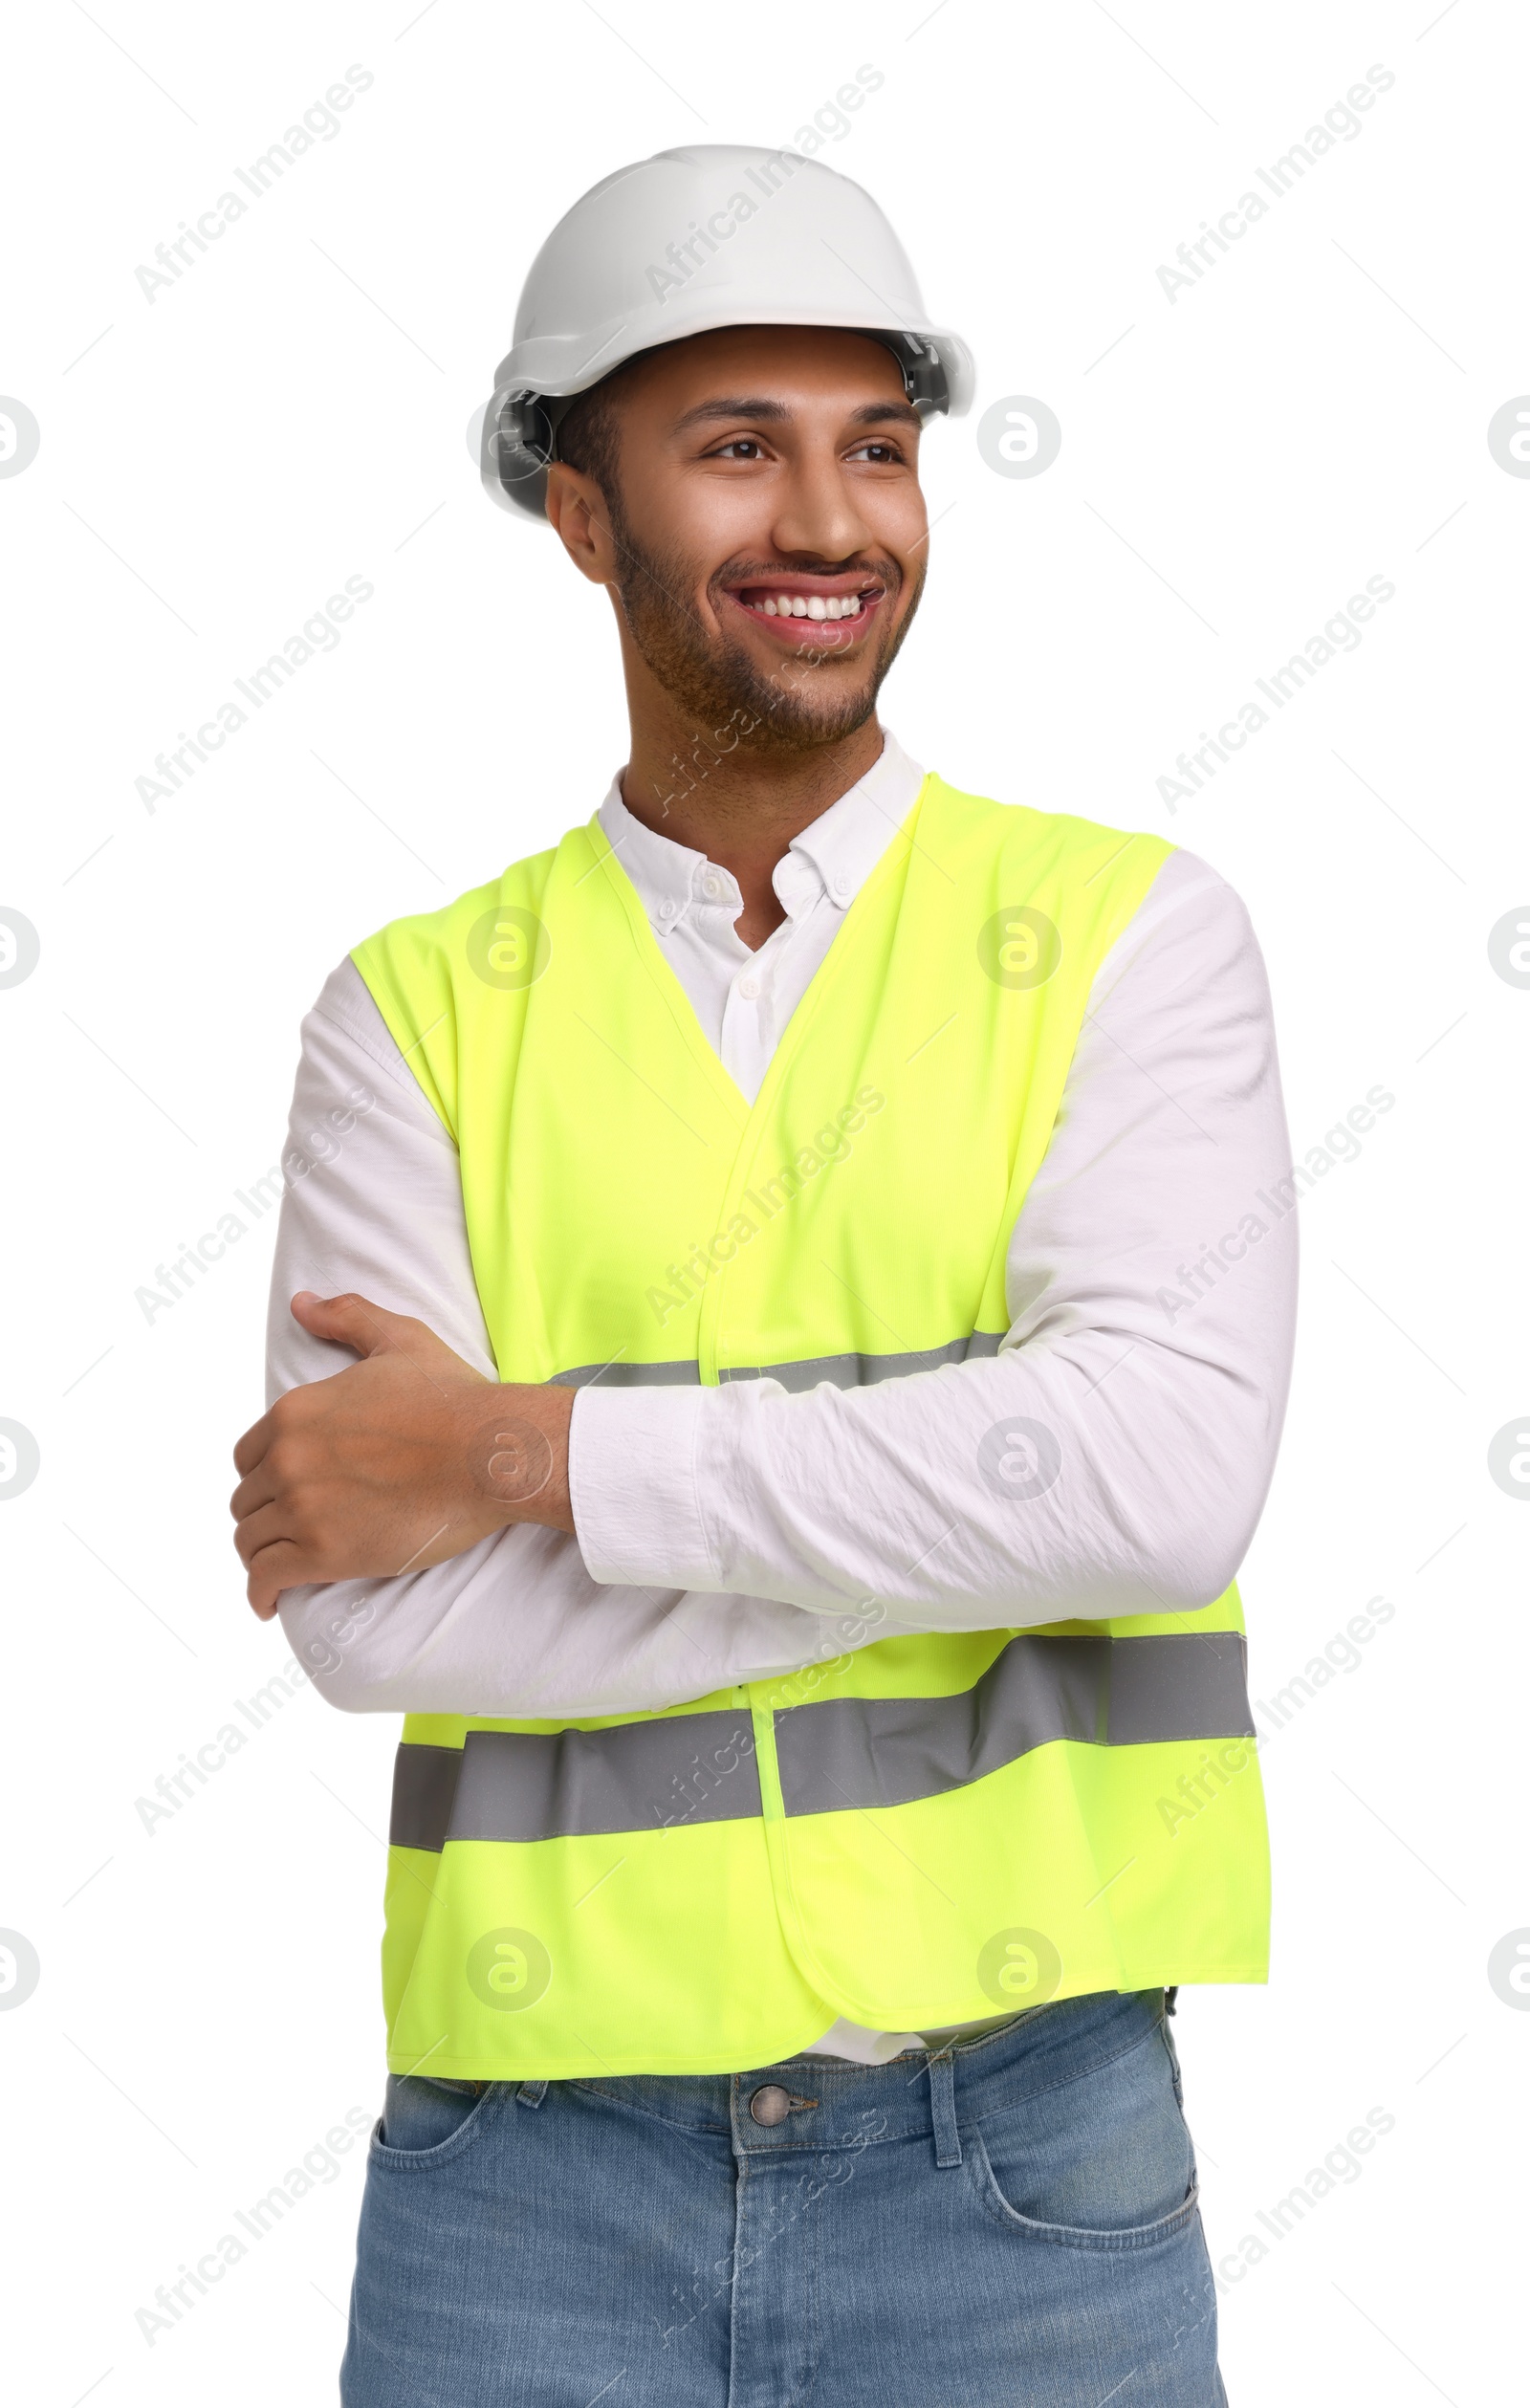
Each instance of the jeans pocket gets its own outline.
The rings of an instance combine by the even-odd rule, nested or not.
[[[969,2142],[964,2139],[964,2160],[987,2214],[1004,2228],[1020,2237],[1082,2250],[1128,2252],[1153,2248],[1170,2242],[1197,2220],[1199,2189],[1192,2179],[1183,2197],[1166,2212],[1144,2223],[1120,2223],[1106,2221],[1085,2224],[1058,2222],[1026,2213],[1012,2203],[997,2180],[980,2132],[974,2129]],[[1111,2209],[1103,2201],[1097,2212],[1107,2218]]]
[[[434,2166],[455,2156],[479,2135],[500,2101],[503,2087],[494,2083],[459,2081],[416,2075],[401,2076],[387,2076],[383,2111],[373,2132],[371,2153],[374,2161],[402,2166]]]
[[[1008,2228],[1083,2249],[1142,2249],[1169,2240],[1196,2219],[1197,2182],[1189,2133],[1177,2099],[1172,2055],[1163,2042],[1161,2018],[1146,2025],[1139,2013],[1131,2044],[1082,2068],[1078,2073],[1028,2091],[1019,2084],[1012,2104],[999,2104],[972,2126],[972,2179],[988,2215]]]

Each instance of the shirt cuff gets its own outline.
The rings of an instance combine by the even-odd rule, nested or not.
[[[573,1409],[569,1440],[569,1485],[578,1543],[590,1577],[601,1584],[710,1591],[718,1587],[704,1529],[694,1464],[704,1413],[718,1403],[719,1390],[701,1388],[607,1388],[596,1383],[579,1390]]]

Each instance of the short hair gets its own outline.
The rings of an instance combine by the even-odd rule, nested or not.
[[[588,389],[576,396],[557,421],[552,456],[592,478],[609,504],[616,496],[619,436],[617,388],[629,362],[624,362]]]

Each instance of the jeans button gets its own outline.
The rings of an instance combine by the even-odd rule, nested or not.
[[[749,2110],[752,2119],[761,2126],[772,2127],[783,2121],[790,2112],[791,2100],[789,2092],[779,2085],[768,2084],[754,2091],[749,2102]]]

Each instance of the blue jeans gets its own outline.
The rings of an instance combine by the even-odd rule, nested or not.
[[[1219,2408],[1214,2294],[1196,2202],[1195,2170],[1162,1992],[1095,1995],[1038,2007],[989,2037],[870,2069],[807,2056],[731,2076],[647,2076],[514,2085],[390,2077],[368,2164],[341,2394],[345,2408]]]

